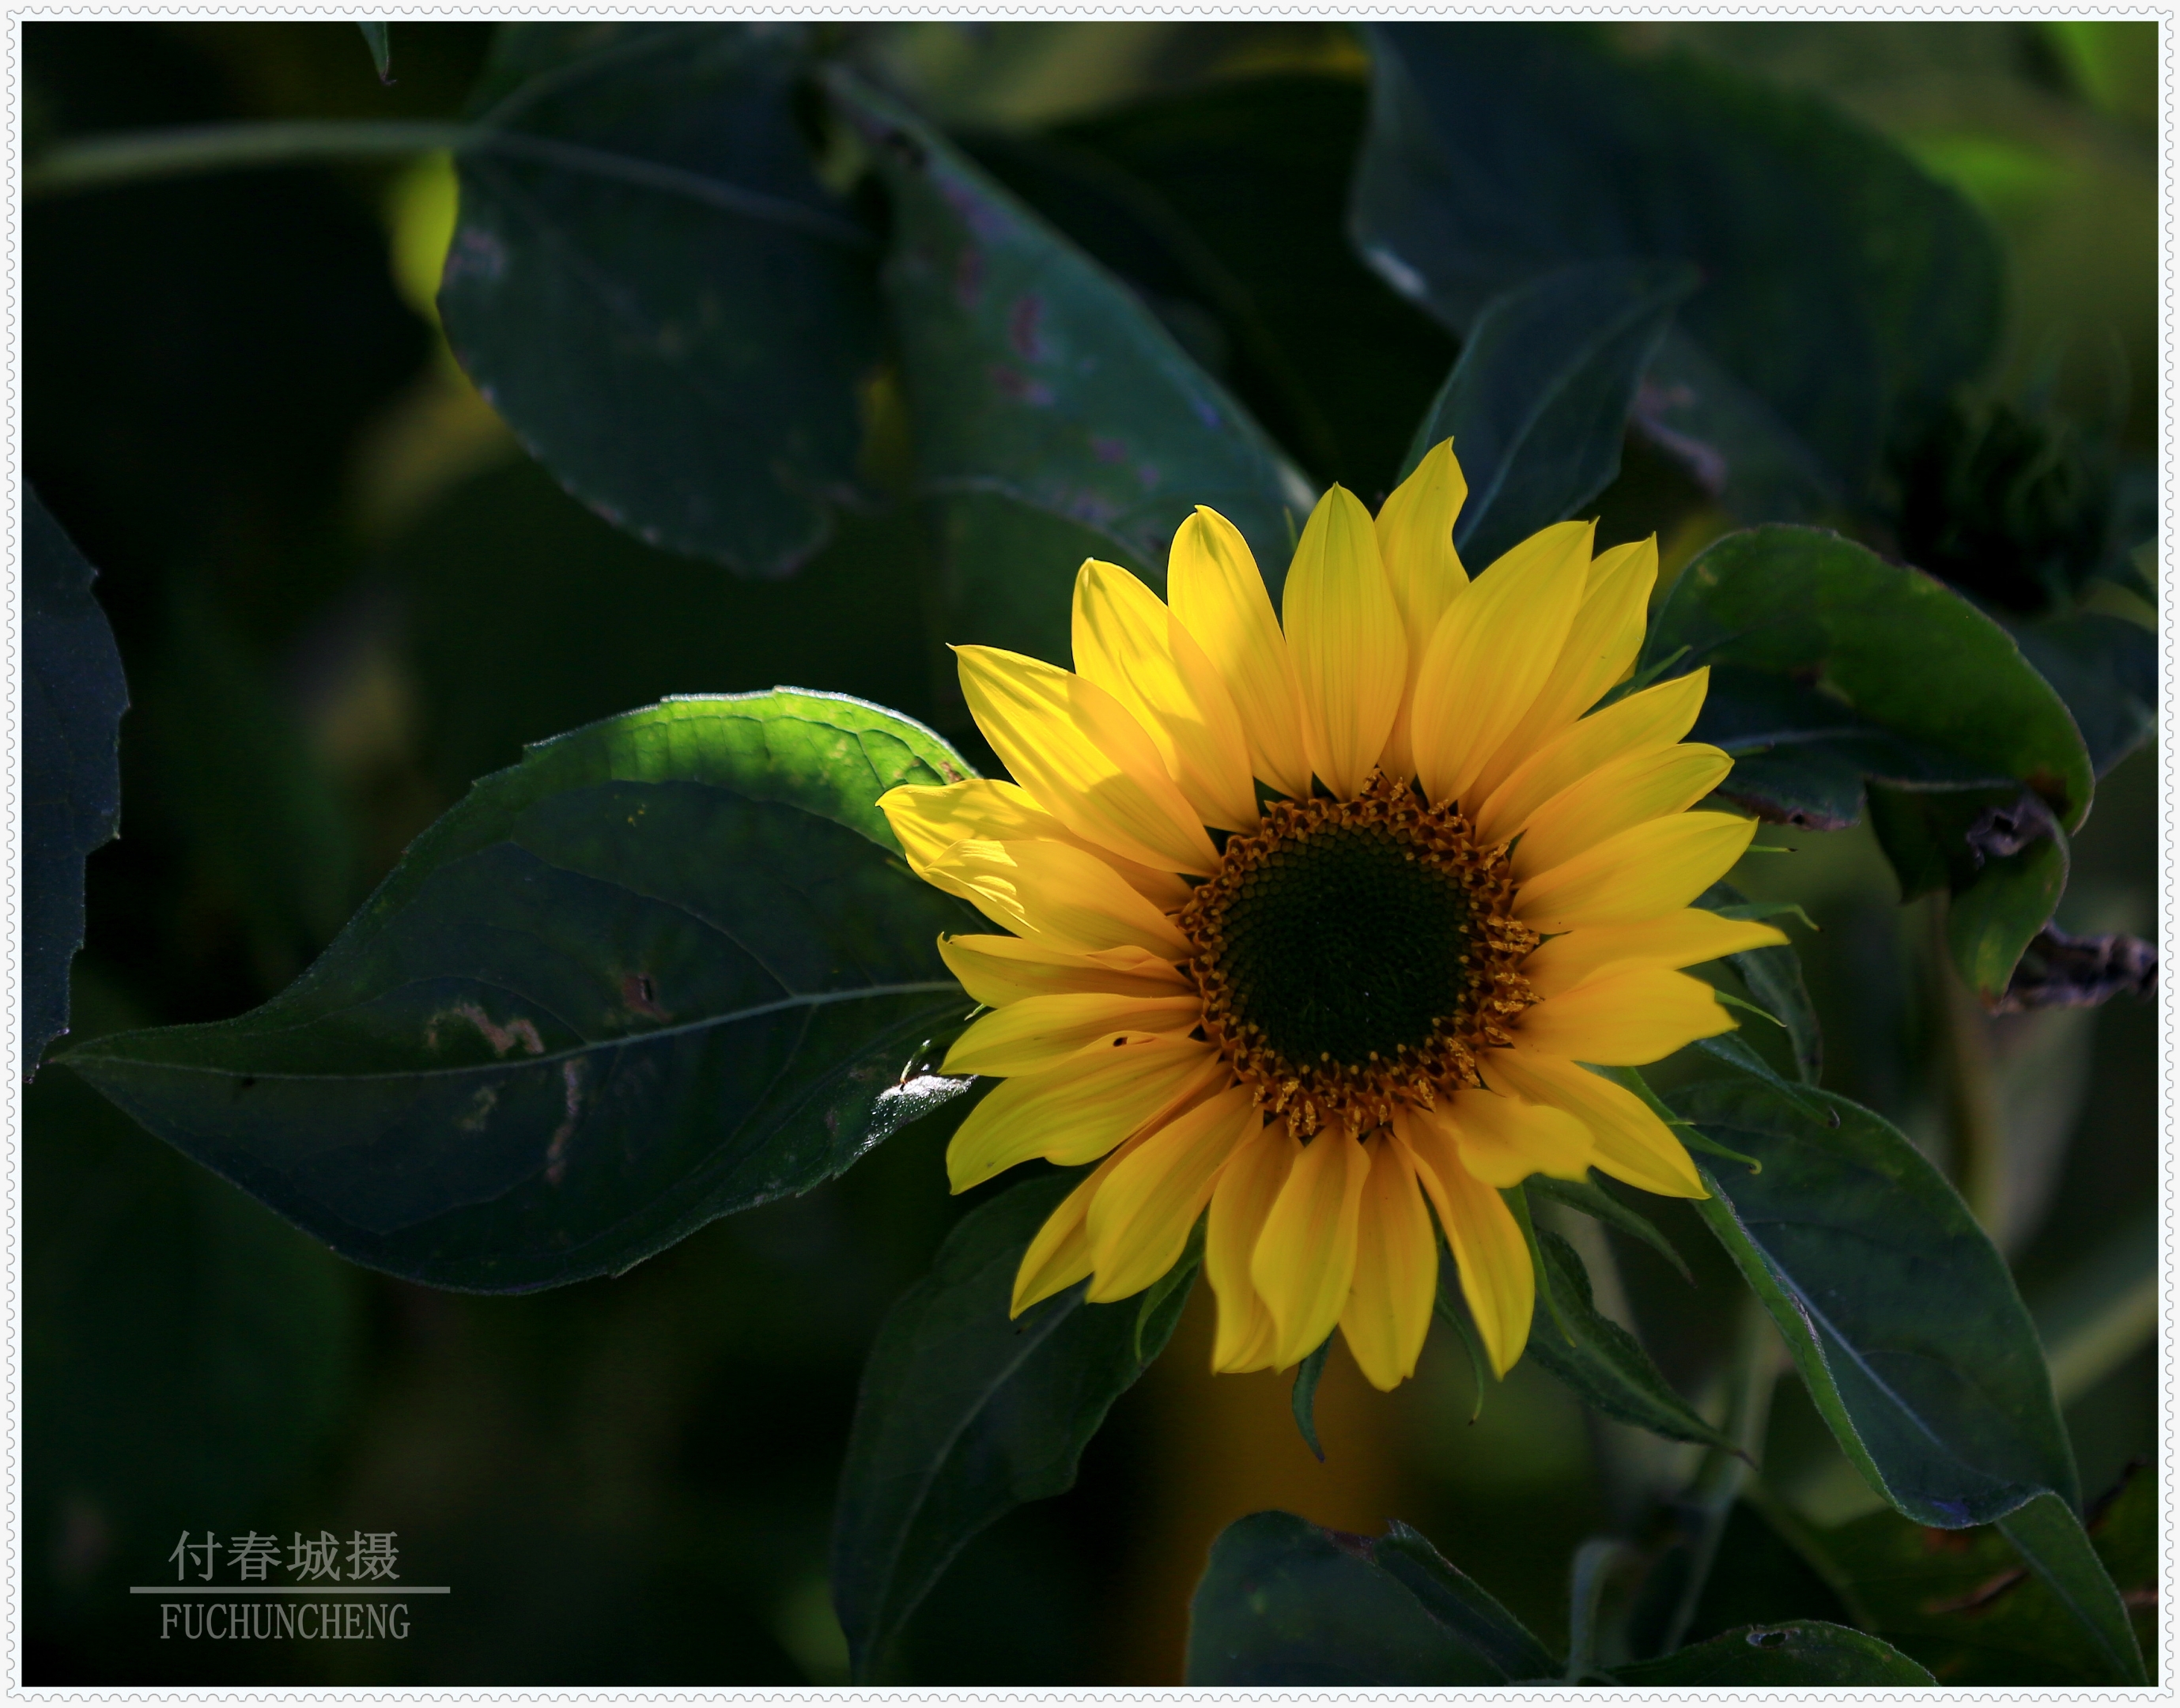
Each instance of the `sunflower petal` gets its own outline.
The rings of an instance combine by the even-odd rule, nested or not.
[[[927,880],[970,901],[988,917],[1039,945],[1078,954],[1129,947],[1142,948],[1177,961],[1192,952],[1187,939],[1173,923],[1093,854],[1060,843],[1044,841],[989,841],[970,840],[953,844],[926,868]]]
[[[1223,1165],[1251,1130],[1262,1125],[1247,1087],[1229,1087],[1148,1136],[1117,1168],[1091,1204],[1087,1224],[1096,1275],[1087,1297],[1096,1302],[1111,1302],[1139,1292],[1171,1269],[1181,1254],[1195,1220],[1208,1202]]]
[[[1335,484],[1320,499],[1305,526],[1286,581],[1283,604],[1284,629],[1301,697],[1304,741],[1313,771],[1337,797],[1358,796],[1383,750],[1403,696],[1408,658],[1400,616],[1379,556],[1374,524],[1362,503],[1344,488]]]
[[[1120,1160],[1128,1147],[1116,1149],[1091,1175],[1081,1182],[1049,1216],[1025,1252],[1018,1268],[1010,1304],[1010,1319],[1018,1317],[1025,1309],[1087,1278],[1093,1269],[1086,1226],[1087,1209],[1098,1187]]]
[[[1671,746],[1687,735],[1699,712],[1707,690],[1709,672],[1706,667],[1630,696],[1562,730],[1543,745],[1489,795],[1474,816],[1478,839],[1486,844],[1505,840],[1521,832],[1533,812],[1594,770],[1623,754]]]
[[[1451,529],[1467,494],[1465,478],[1449,439],[1427,451],[1416,470],[1386,498],[1375,521],[1379,552],[1407,642],[1407,670],[1402,700],[1381,762],[1388,774],[1401,780],[1415,774],[1411,731],[1412,701],[1426,645],[1447,607],[1466,591],[1469,580],[1451,538]]]
[[[1760,922],[1731,919],[1692,907],[1624,925],[1580,928],[1550,939],[1525,959],[1520,972],[1539,999],[1553,997],[1609,970],[1622,967],[1642,966],[1679,969],[1724,956],[1789,941],[1783,933]]]
[[[1300,698],[1285,642],[1261,573],[1245,541],[1230,521],[1200,505],[1176,533],[1169,559],[1167,591],[1170,608],[1224,679],[1241,719],[1253,774],[1291,796],[1306,799],[1310,791],[1309,769],[1301,728]]]
[[[1581,1122],[1557,1108],[1517,1099],[1488,1089],[1463,1089],[1441,1104],[1440,1113],[1452,1130],[1464,1167],[1477,1178],[1497,1188],[1511,1187],[1536,1172],[1560,1179],[1582,1179],[1594,1157],[1588,1132]]]
[[[1636,825],[1521,885],[1515,898],[1515,917],[1540,931],[1550,934],[1583,926],[1627,923],[1682,907],[1726,873],[1744,852],[1758,829],[1755,820],[1719,813],[1688,812]]]
[[[1040,808],[1016,784],[999,780],[973,779],[943,786],[900,785],[878,801],[915,874],[929,881],[928,865],[958,840],[1054,840],[1090,851],[1114,868],[1130,885],[1164,911],[1175,911],[1186,901],[1191,887],[1176,874],[1126,860],[1080,836]]]
[[[1193,988],[1173,964],[1139,948],[1120,948],[1081,956],[1048,949],[1019,938],[998,935],[941,935],[937,944],[942,959],[968,994],[978,1004],[998,1007],[1033,996],[1098,992],[1131,997],[1160,997],[1184,994]]]
[[[1322,1342],[1335,1326],[1350,1289],[1356,1262],[1357,1215],[1370,1161],[1361,1144],[1337,1132],[1328,1132],[1301,1149],[1267,1217],[1250,1262],[1250,1277],[1273,1317],[1276,1331],[1274,1367],[1284,1368],[1298,1362]]]
[[[1268,1216],[1295,1160],[1303,1149],[1280,1120],[1252,1134],[1247,1132],[1220,1172],[1210,1201],[1205,1242],[1205,1273],[1218,1303],[1213,1369],[1232,1373],[1270,1366],[1276,1347],[1276,1325],[1250,1276],[1251,1259]]]
[[[1396,1129],[1414,1159],[1418,1176],[1434,1206],[1458,1270],[1463,1294],[1495,1375],[1502,1377],[1518,1359],[1528,1340],[1534,1302],[1534,1273],[1522,1229],[1495,1189],[1473,1176],[1462,1164],[1458,1147],[1441,1127],[1408,1116],[1396,1117]]]
[[[1601,553],[1590,565],[1581,603],[1550,673],[1522,718],[1478,774],[1471,788],[1478,797],[1487,796],[1537,750],[1580,716],[1632,668],[1646,633],[1648,603],[1659,566],[1654,537]]]
[[[1092,1046],[1121,1048],[1149,1038],[1183,1038],[1201,1021],[1202,997],[1191,992],[1152,998],[1101,993],[1046,994],[1024,998],[978,1017],[950,1047],[940,1072],[946,1074],[1012,1077],[1043,1072]]]
[[[1230,829],[1248,829],[1260,819],[1241,721],[1224,682],[1185,627],[1142,583],[1125,570],[1092,559],[1078,572],[1073,603],[1073,653],[1078,674],[1109,691],[1148,733],[1174,782],[1201,821]]]
[[[1351,1353],[1368,1380],[1382,1391],[1390,1391],[1412,1375],[1429,1330],[1435,1301],[1438,1262],[1436,1237],[1407,1151],[1382,1132],[1367,1142],[1371,1163],[1358,1213],[1357,1259],[1350,1292],[1338,1324]]]
[[[1557,1107],[1581,1120],[1589,1128],[1598,1169],[1631,1185],[1660,1195],[1698,1198],[1709,1196],[1683,1144],[1651,1109],[1628,1090],[1569,1061],[1533,1053],[1517,1040],[1515,1049],[1485,1051],[1481,1069],[1488,1080],[1530,1100]]]
[[[1532,815],[1512,854],[1511,870],[1517,883],[1559,866],[1623,829],[1682,812],[1709,793],[1731,769],[1732,761],[1721,749],[1704,744],[1685,743],[1623,756],[1601,767],[1561,791]]]
[[[962,690],[973,717],[1004,764],[1038,804],[1080,835],[1123,857],[1164,870],[1206,873],[1218,857],[1201,823],[1169,776],[1148,735],[1111,694],[1085,678],[1025,656],[986,647],[955,647]]]
[[[1096,1160],[1137,1131],[1165,1117],[1209,1088],[1225,1066],[1209,1045],[1161,1040],[1117,1048],[1087,1066],[1072,1062],[1045,1073],[1001,1081],[966,1116],[948,1145],[947,1165],[952,1191],[964,1192],[1024,1161],[1039,1157],[1065,1167]]]
[[[1601,1066],[1639,1066],[1658,1061],[1695,1039],[1734,1029],[1736,1022],[1709,984],[1681,972],[1640,967],[1611,972],[1523,1010],[1514,1026],[1524,1048],[1535,1052]]]
[[[1506,553],[1451,604],[1424,651],[1412,710],[1412,736],[1418,775],[1432,802],[1462,798],[1483,767],[1525,716],[1556,663],[1579,605],[1589,564],[1594,524],[1567,521],[1548,527]]]

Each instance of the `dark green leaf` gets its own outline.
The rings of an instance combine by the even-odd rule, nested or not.
[[[1580,264],[1528,281],[1484,305],[1456,363],[1412,442],[1402,472],[1411,471],[1429,447],[1451,437],[1469,492],[1455,529],[1456,543],[1478,570],[1533,532],[1573,515],[1616,477],[1628,416],[1641,379],[1676,307],[1698,281],[1685,265],[1616,260]]]
[[[1654,1223],[1621,1200],[1590,1176],[1579,1181],[1566,1181],[1537,1174],[1525,1182],[1527,1191],[1588,1215],[1646,1244],[1663,1256],[1686,1280],[1693,1281],[1682,1256]]]
[[[1314,1420],[1314,1398],[1331,1346],[1330,1336],[1297,1365],[1291,1397],[1291,1411],[1301,1435],[1314,1457],[1322,1463],[1325,1456],[1317,1434]]]
[[[1705,279],[1660,351],[1640,418],[1743,516],[1809,515],[1869,482],[1887,438],[1919,421],[1985,362],[2001,328],[2001,260],[1994,238],[1962,197],[1927,177],[1896,148],[1809,95],[1764,84],[1681,53],[1621,56],[1596,33],[1542,25],[1468,24],[1386,26],[1374,30],[1374,107],[1354,202],[1357,238],[1379,269],[1465,335],[1492,295],[1568,263],[1622,256],[1694,262]]]
[[[1945,1180],[1900,1134],[1869,1110],[1813,1087],[1792,1094],[1748,1078],[1696,1084],[1674,1094],[1673,1106],[1700,1131],[1748,1150],[1764,1162],[1762,1173],[1704,1171],[1712,1196],[1696,1206],[1769,1309],[1821,1414],[1869,1485],[1918,1522],[1952,1529],[1990,1521],[2049,1490],[2074,1500],[2076,1472],[2040,1346],[2005,1263]],[[1813,1102],[1838,1116],[1829,1127],[1806,1111]]]
[[[894,209],[893,241],[883,277],[902,353],[922,490],[940,503],[950,565],[949,639],[997,642],[1061,661],[1067,656],[1070,591],[1085,548],[1124,564],[1159,588],[1172,535],[1198,503],[1225,514],[1251,542],[1278,593],[1289,512],[1305,515],[1314,496],[1260,430],[1124,287],[931,131],[885,99],[843,77],[831,82],[834,97],[869,146]],[[1041,549],[1025,556],[1025,532]]]
[[[1814,1085],[1821,1079],[1823,1061],[1821,1030],[1803,979],[1799,956],[1791,945],[1779,945],[1725,956],[1728,964],[1741,976],[1755,1000],[1787,1030],[1799,1078]],[[1730,917],[1749,918],[1800,910],[1792,904],[1770,904],[1763,913],[1749,912],[1752,905],[1731,884],[1715,884],[1693,904]]]
[[[1437,1555],[1420,1534],[1396,1523],[1385,1538],[1373,1540],[1321,1529],[1285,1512],[1263,1512],[1240,1520],[1219,1534],[1192,1601],[1185,1682],[1192,1687],[1374,1686],[1493,1684],[1555,1676],[1559,1664],[1496,1601]]]
[[[1926,1666],[1942,1684],[1965,1687],[2025,1687],[2112,1683],[2140,1678],[2130,1646],[2112,1621],[2119,1599],[2133,1618],[2134,1646],[2155,1640],[2157,1590],[2161,1558],[2155,1478],[2139,1474],[2094,1511],[2087,1529],[2095,1561],[2073,1558],[2094,1598],[2105,1603],[2100,1634],[2079,1618],[2049,1582],[2023,1566],[2023,1556],[1998,1525],[1960,1531],[1928,1530],[1888,1512],[1875,1512],[1813,1536],[1812,1544],[1863,1610],[1857,1622]],[[2078,1530],[2069,1511],[2058,1528]]]
[[[1178,339],[1320,482],[1338,479],[1372,504],[1393,484],[1410,430],[1456,354],[1451,336],[1361,263],[1346,237],[1349,185],[1366,115],[1367,90],[1350,77],[1269,73],[1200,84],[1070,123],[1043,136],[976,136],[970,145],[982,163],[1139,294]]]
[[[1610,1676],[1622,1686],[1686,1689],[1718,1687],[1778,1688],[1909,1687],[1935,1683],[1925,1668],[1879,1639],[1846,1628],[1810,1619],[1735,1630],[1653,1661],[1612,1667]]]
[[[1813,1118],[1829,1125],[1828,1110],[1799,1098],[1796,1083],[1786,1080],[1736,1031],[1696,1040],[1693,1047],[1726,1063],[1739,1072],[1757,1077],[1797,1101],[1797,1105]]]
[[[2024,655],[2065,701],[2081,732],[2099,778],[2145,741],[2155,723],[2157,688],[2158,644],[2155,634],[2138,623],[2098,613],[2078,612],[2007,625]]]
[[[386,21],[369,22],[358,21],[357,27],[362,35],[372,59],[374,68],[382,83],[391,83],[389,27]]]
[[[1497,1380],[1460,1287],[1457,1270],[1440,1237],[1437,1285],[1434,1304],[1434,1316],[1451,1326],[1462,1343],[1469,1364],[1474,1397],[1468,1421],[1473,1424],[1482,1413],[1487,1384]]]
[[[486,396],[565,485],[603,515],[652,543],[714,559],[753,576],[790,575],[826,540],[832,506],[856,499],[859,388],[875,370],[880,353],[875,240],[816,179],[792,109],[803,60],[796,31],[744,25],[560,23],[505,25],[486,73],[476,121],[494,134],[460,153],[460,215],[438,297],[454,350]]]
[[[1546,1297],[1555,1323],[1572,1334],[1572,1343],[1541,1323],[1532,1334],[1528,1350],[1539,1364],[1589,1405],[1609,1417],[1672,1440],[1729,1446],[1731,1442],[1674,1391],[1632,1334],[1594,1309],[1588,1274],[1579,1256],[1565,1239],[1547,1229],[1536,1235],[1539,1292]]]
[[[1836,829],[1858,817],[1863,775],[1930,789],[2019,782],[2035,792],[2070,830],[2086,816],[2095,784],[2088,755],[2063,702],[2029,665],[2004,629],[1931,577],[1888,564],[1862,546],[1821,529],[1769,525],[1729,536],[1703,554],[1676,581],[1654,617],[1643,654],[1649,659],[1687,647],[1676,672],[1710,666],[1710,691],[1693,734],[1737,756],[1723,791],[1768,816]]]
[[[2073,1507],[2056,1494],[2045,1494],[2001,1518],[1998,1527],[2078,1625],[2089,1634],[2111,1674],[2127,1685],[2147,1684],[2143,1657],[2119,1591]]]
[[[1009,1320],[1008,1304],[1021,1254],[1045,1219],[1078,1179],[1072,1174],[1023,1182],[969,1213],[950,1233],[928,1275],[900,1300],[882,1327],[865,1368],[836,1507],[831,1551],[833,1595],[858,1678],[866,1677],[891,1639],[965,1543],[1017,1505],[1059,1494],[1073,1485],[1080,1455],[1111,1405],[1166,1344],[1189,1292],[1184,1277],[1138,1340],[1136,1303],[1085,1304],[1081,1285]]]
[[[961,762],[922,726],[847,697],[778,691],[670,702],[556,738],[489,779],[423,835],[324,956],[273,1002],[233,1022],[110,1036],[69,1054],[69,1064],[146,1125],[356,1261],[438,1285],[492,1291],[528,1289],[624,1270],[720,1215],[809,1188],[967,1082],[905,1072],[926,1041],[958,1024],[969,1006],[937,957],[934,937],[976,917],[909,875],[874,802],[888,787],[962,775]]]
[[[1191,1231],[1182,1258],[1143,1292],[1137,1311],[1134,1350],[1138,1362],[1147,1363],[1152,1353],[1145,1352],[1148,1336],[1162,1341],[1169,1335],[1202,1262],[1206,1223],[1201,1215]]]
[[[1947,945],[1954,963],[1968,985],[1987,1006],[1996,1006],[2007,992],[2026,949],[2051,921],[2066,887],[2070,861],[2065,835],[2055,828],[2011,856],[1989,857],[1973,884],[1953,898],[1946,922]]]
[[[86,857],[115,835],[119,812],[118,725],[129,701],[118,647],[91,587],[96,575],[26,482],[23,487],[21,554],[22,678],[20,978],[22,1072],[30,1078],[47,1044],[69,1029],[69,972],[84,935],[84,866]]]

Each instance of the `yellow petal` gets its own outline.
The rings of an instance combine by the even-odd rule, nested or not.
[[[1178,532],[1170,554],[1167,591],[1170,608],[1219,671],[1239,713],[1254,774],[1293,798],[1307,798],[1310,791],[1309,769],[1302,733],[1299,695],[1285,645],[1265,584],[1247,543],[1234,526],[1215,512],[1200,505]]]
[[[1451,529],[1467,495],[1465,479],[1449,440],[1429,449],[1414,471],[1384,501],[1375,521],[1380,555],[1407,642],[1407,673],[1402,701],[1381,763],[1390,776],[1405,780],[1415,774],[1411,734],[1412,703],[1425,647],[1448,606],[1467,588],[1468,578],[1451,538]]]
[[[1203,823],[1235,830],[1252,829],[1260,819],[1241,720],[1224,682],[1186,628],[1142,582],[1124,569],[1093,559],[1086,561],[1078,574],[1072,609],[1073,655],[1078,674],[1110,692],[1149,735],[1172,780]]]
[[[1018,1317],[1027,1308],[1087,1278],[1093,1270],[1086,1226],[1087,1210],[1098,1188],[1131,1148],[1126,1145],[1115,1149],[1096,1170],[1079,1183],[1045,1220],[1027,1249],[1017,1270],[1010,1307],[1010,1318]]]
[[[1601,1066],[1640,1066],[1655,1061],[1696,1039],[1733,1029],[1736,1023],[1710,985],[1682,972],[1640,967],[1610,972],[1524,1010],[1514,1024],[1524,1050]]]
[[[1208,1204],[1222,1167],[1246,1134],[1263,1126],[1247,1087],[1232,1086],[1191,1109],[1146,1138],[1115,1170],[1091,1204],[1087,1226],[1096,1271],[1088,1298],[1106,1303],[1138,1293],[1167,1272],[1181,1257],[1197,1218]]]
[[[1571,521],[1546,528],[1504,554],[1450,606],[1424,652],[1413,704],[1412,735],[1418,775],[1432,802],[1464,798],[1477,774],[1527,713],[1555,665],[1582,598],[1594,525]]]
[[[972,1000],[996,1008],[1031,996],[1098,992],[1141,998],[1181,994],[1194,988],[1172,963],[1137,948],[1114,949],[1083,956],[1050,950],[1021,939],[999,935],[941,935],[937,945],[943,960]]]
[[[1133,946],[1177,961],[1192,952],[1186,937],[1168,917],[1124,882],[1110,866],[1090,852],[1055,842],[966,840],[954,843],[927,866],[928,880],[968,901],[995,922],[1042,946],[1078,954]]]
[[[1335,1327],[1350,1289],[1356,1262],[1357,1214],[1370,1161],[1362,1145],[1340,1132],[1322,1132],[1296,1158],[1269,1214],[1250,1262],[1250,1277],[1271,1314],[1277,1331],[1274,1362],[1280,1369],[1296,1364],[1315,1349]]]
[[[1627,923],[1682,907],[1725,874],[1746,850],[1756,830],[1756,821],[1718,813],[1690,812],[1634,826],[1519,886],[1515,901],[1515,917],[1543,933],[1555,934],[1583,926]]]
[[[1396,1118],[1395,1130],[1414,1158],[1418,1176],[1434,1204],[1457,1268],[1463,1294],[1495,1374],[1502,1377],[1518,1358],[1528,1339],[1534,1301],[1534,1273],[1522,1229],[1496,1190],[1472,1176],[1462,1162],[1458,1149],[1435,1127],[1413,1120],[1412,1114]]]
[[[1536,1172],[1562,1179],[1582,1179],[1594,1159],[1590,1136],[1583,1124],[1559,1109],[1511,1097],[1490,1089],[1467,1088],[1442,1100],[1435,1115],[1452,1130],[1465,1168],[1478,1179],[1495,1187],[1511,1187]]]
[[[1488,844],[1507,840],[1521,831],[1533,811],[1595,769],[1623,754],[1667,747],[1679,741],[1693,725],[1707,691],[1708,666],[1632,695],[1566,729],[1539,748],[1486,797],[1473,818],[1478,840]]]
[[[1687,743],[1621,756],[1570,785],[1532,814],[1512,855],[1511,869],[1518,883],[1562,864],[1624,829],[1681,812],[1710,793],[1731,769],[1732,760],[1720,749],[1704,744]]]
[[[1629,1184],[1660,1195],[1688,1198],[1708,1197],[1683,1143],[1642,1100],[1622,1087],[1568,1061],[1533,1053],[1517,1039],[1516,1049],[1484,1051],[1482,1070],[1488,1081],[1537,1103],[1551,1105],[1575,1116],[1589,1128],[1597,1168]]]
[[[1217,857],[1200,821],[1167,774],[1155,747],[1141,726],[1109,693],[1084,678],[1025,656],[988,647],[955,647],[963,692],[977,723],[1014,778],[1045,809],[1080,835],[1123,857],[1163,870],[1208,873]]]
[[[1617,926],[1584,927],[1550,939],[1526,958],[1520,972],[1539,999],[1554,996],[1614,967],[1638,965],[1678,969],[1727,955],[1788,941],[1784,934],[1759,922],[1729,919],[1703,910],[1683,909],[1653,918]]]
[[[1365,1378],[1381,1391],[1390,1391],[1412,1375],[1431,1322],[1437,1286],[1437,1240],[1407,1151],[1381,1132],[1367,1142],[1370,1166],[1358,1213],[1356,1265],[1349,1296],[1340,1318],[1340,1331]]]
[[[1162,1040],[1118,1048],[1087,1066],[1072,1062],[1045,1073],[1001,1081],[966,1116],[948,1145],[947,1165],[952,1191],[964,1192],[1021,1163],[1038,1157],[1065,1167],[1093,1161],[1139,1130],[1164,1119],[1208,1090],[1227,1070],[1208,1044]]]
[[[889,791],[878,802],[900,843],[913,873],[929,882],[928,864],[955,841],[965,840],[1009,841],[1038,840],[1059,841],[1093,853],[1114,868],[1133,888],[1164,911],[1176,911],[1186,901],[1191,887],[1172,871],[1161,871],[1120,857],[1080,836],[1040,808],[1018,785],[999,780],[974,779],[944,786],[901,785]]]
[[[1645,637],[1649,597],[1656,578],[1658,558],[1654,537],[1601,553],[1590,565],[1583,599],[1551,673],[1520,722],[1482,769],[1471,788],[1477,797],[1486,796],[1542,745],[1577,719],[1632,669]]]
[[[1351,798],[1359,794],[1382,752],[1404,694],[1408,658],[1400,617],[1379,557],[1374,525],[1363,504],[1344,488],[1335,484],[1320,499],[1305,526],[1285,587],[1282,620],[1301,698],[1304,741],[1312,769],[1336,797]]]
[[[1092,1046],[1118,1049],[1151,1038],[1184,1038],[1202,1020],[1203,999],[1193,992],[1153,998],[1101,993],[1046,994],[1024,998],[978,1017],[950,1048],[941,1071],[945,1074],[1011,1077],[1046,1072]]]
[[[1276,1349],[1276,1325],[1250,1276],[1251,1259],[1267,1218],[1302,1146],[1291,1136],[1284,1121],[1276,1121],[1252,1134],[1246,1134],[1221,1171],[1211,1198],[1206,1231],[1205,1273],[1219,1306],[1212,1364],[1214,1371],[1234,1372],[1269,1367]]]

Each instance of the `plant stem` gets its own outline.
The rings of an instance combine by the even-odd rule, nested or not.
[[[1951,1171],[1957,1188],[1978,1222],[2001,1247],[2008,1215],[2007,1154],[2003,1127],[1998,1109],[1990,1039],[1980,1006],[1953,966],[1947,941],[1945,899],[1940,896],[1930,906],[1932,1006],[1941,1042],[1940,1055],[1952,1149]]]
[[[23,190],[26,196],[63,194],[176,175],[238,168],[267,168],[308,162],[404,156],[461,147],[476,134],[471,126],[443,122],[363,121],[295,121],[205,125],[132,132],[63,143],[42,152],[24,172]]]
[[[1573,1685],[1592,1682],[1599,1663],[1600,1630],[1599,1612],[1605,1590],[1612,1572],[1638,1557],[1627,1545],[1613,1538],[1594,1538],[1579,1545],[1571,1563],[1569,1652],[1566,1682]]]

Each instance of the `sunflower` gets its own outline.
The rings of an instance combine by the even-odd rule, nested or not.
[[[1705,670],[1610,697],[1630,677],[1657,568],[1654,540],[1593,554],[1594,525],[1565,522],[1535,533],[1470,581],[1451,539],[1467,486],[1448,443],[1434,449],[1375,517],[1338,485],[1317,504],[1296,547],[1279,617],[1240,532],[1199,507],[1175,537],[1164,603],[1129,571],[1092,559],[1078,573],[1072,611],[1073,672],[988,647],[955,648],[967,706],[1012,778],[892,790],[881,802],[913,870],[1005,929],[940,939],[940,954],[983,1012],[950,1049],[944,1071],[1000,1081],[960,1126],[946,1158],[956,1193],[1032,1159],[1092,1169],[1043,1225],[1018,1269],[1014,1314],[1087,1278],[1093,1301],[1137,1294],[1180,1261],[1199,1216],[1217,1314],[1215,1370],[1291,1366],[1340,1329],[1365,1375],[1385,1390],[1412,1374],[1434,1310],[1441,1229],[1485,1350],[1503,1375],[1528,1342],[1534,1282],[1525,1235],[1500,1193],[1533,1174],[1580,1179],[1592,1168],[1656,1194],[1705,1195],[1684,1146],[1641,1099],[1585,1066],[1640,1066],[1734,1024],[1709,986],[1679,969],[1783,936],[1688,906],[1750,843],[1753,820],[1687,807],[1715,790],[1731,763],[1717,747],[1684,741],[1706,693]]]

